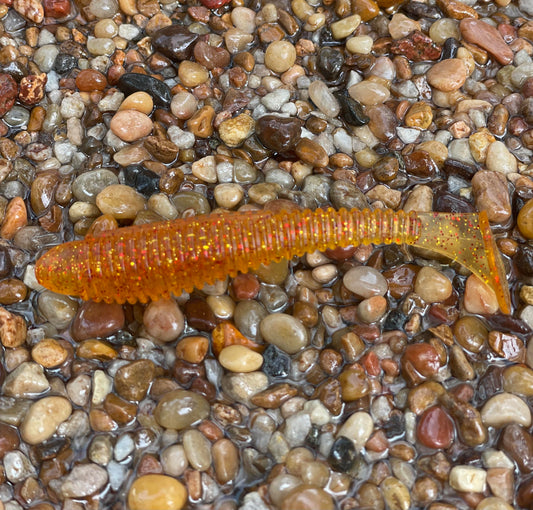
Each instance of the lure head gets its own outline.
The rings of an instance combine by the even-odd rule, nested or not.
[[[511,305],[509,289],[504,266],[492,234],[486,212],[477,214],[431,213],[420,213],[418,217],[420,221],[420,235],[414,242],[409,244],[437,252],[446,256],[456,261],[468,269],[492,289],[497,298],[501,311],[506,314],[511,313]]]

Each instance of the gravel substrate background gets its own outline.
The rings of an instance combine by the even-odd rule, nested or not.
[[[356,510],[533,509],[533,341],[533,52],[533,1],[274,0],[177,2],[165,0],[0,0],[0,338],[3,354],[0,369],[0,510]],[[319,207],[461,212],[487,211],[508,273],[514,314],[503,316],[490,289],[459,266],[429,253],[397,245],[349,247],[278,262],[168,300],[131,305],[84,302],[43,289],[35,278],[35,259],[53,245],[123,226],[233,210],[289,210]]]

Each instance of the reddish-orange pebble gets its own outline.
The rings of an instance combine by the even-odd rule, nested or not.
[[[454,438],[454,424],[451,418],[442,408],[435,406],[426,410],[422,415],[417,426],[417,437],[420,442],[427,447],[436,449],[447,448],[451,445]]]
[[[103,91],[107,86],[107,80],[104,74],[96,70],[90,69],[85,69],[80,72],[76,78],[75,82],[78,89],[84,92]]]

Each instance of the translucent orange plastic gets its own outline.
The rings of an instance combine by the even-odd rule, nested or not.
[[[254,268],[264,264],[318,250],[350,245],[404,243],[443,253],[469,268],[496,292],[503,312],[508,313],[510,309],[504,271],[487,222],[483,215],[426,214],[387,210],[317,210],[274,213],[267,211],[210,215],[124,228],[54,247],[37,261],[36,276],[42,285],[56,292],[99,301],[125,303],[142,302],[181,293]]]

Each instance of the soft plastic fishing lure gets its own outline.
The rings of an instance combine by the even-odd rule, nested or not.
[[[74,241],[52,248],[37,261],[36,276],[42,285],[56,292],[99,301],[125,303],[144,302],[180,293],[252,269],[264,264],[314,251],[350,245],[404,243],[443,254],[465,266],[486,283],[496,293],[501,310],[510,314],[510,300],[504,268],[490,229],[486,214],[421,213],[386,210],[318,210],[274,213],[267,211],[216,214],[123,228],[79,241]]]

